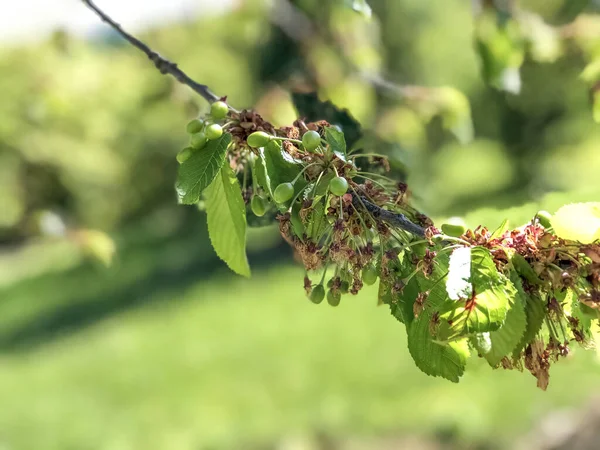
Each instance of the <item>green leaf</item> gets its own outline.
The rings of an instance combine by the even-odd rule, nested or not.
[[[231,141],[231,134],[225,133],[219,139],[208,142],[204,148],[194,151],[192,155],[179,166],[178,176],[176,185],[176,189],[181,203],[186,204],[194,204],[198,202],[202,193],[211,183],[215,178],[224,163],[228,147]]]
[[[591,202],[587,203],[581,203],[566,205],[560,208],[553,216],[551,220],[552,226],[557,236],[561,238],[580,242],[584,244],[588,244],[600,239],[600,202]]]
[[[500,226],[492,233],[491,238],[491,239],[495,239],[501,237],[505,232],[509,230],[510,226],[509,225],[509,221],[508,219],[504,219]]]
[[[205,192],[208,229],[211,242],[218,256],[235,272],[246,277],[250,277],[250,270],[246,255],[246,211],[239,182],[229,166],[223,166],[219,174],[208,187]]]
[[[473,294],[471,298],[454,301],[449,299],[439,308],[440,320],[435,334],[437,338],[443,341],[453,340],[468,336],[468,334],[494,331],[500,328],[506,317],[511,299],[517,294],[511,282],[503,275],[498,272],[489,251],[482,247],[473,247],[471,251],[471,281],[473,288]]]
[[[322,235],[328,223],[325,216],[325,203],[324,199],[320,198],[316,198],[313,202],[311,213],[307,216],[307,233],[310,238],[315,241]]]
[[[511,258],[511,262],[513,266],[519,275],[525,279],[530,283],[536,285],[541,285],[542,281],[534,270],[524,257],[518,253],[515,252]]]
[[[292,206],[290,217],[290,220],[294,234],[301,240],[304,240],[303,235],[304,237],[305,230],[304,225],[300,217],[299,212],[301,207],[301,203],[297,203]]]
[[[293,92],[292,97],[294,105],[298,112],[298,116],[304,118],[308,121],[315,121],[324,120],[333,125],[339,126],[342,130],[345,136],[345,140],[348,148],[352,148],[355,143],[360,139],[363,134],[359,122],[354,119],[346,109],[342,110],[329,101],[321,101],[316,92],[305,93]]]
[[[463,375],[469,355],[468,340],[464,339],[444,345],[433,341],[429,332],[429,324],[424,315],[420,315],[408,328],[408,345],[409,351],[418,368],[428,375],[436,377],[439,376],[454,382],[458,382],[460,377]]]
[[[461,247],[454,250],[450,256],[448,277],[446,281],[446,290],[449,298],[452,300],[468,299],[472,297],[473,288],[470,281],[471,275],[471,247]]]
[[[351,8],[356,12],[366,17],[367,18],[371,18],[372,14],[372,10],[366,0],[344,0],[344,5]]]
[[[516,294],[511,300],[510,308],[506,316],[506,320],[499,330],[490,332],[489,337],[491,344],[490,349],[482,354],[489,364],[493,367],[497,366],[505,356],[510,355],[517,346],[523,337],[527,327],[527,322],[525,310],[525,299],[523,290],[518,288],[516,284],[520,284],[520,279],[517,273],[512,271],[510,277],[511,281],[516,287]]]
[[[524,300],[524,304],[526,317],[526,329],[521,339],[513,351],[513,356],[518,357],[524,348],[534,339],[541,329],[546,315],[546,310],[545,303],[537,294],[531,295],[526,293],[523,288],[520,278],[514,277],[511,273],[511,278],[519,294],[518,295]]]
[[[324,195],[327,193],[329,186],[329,182],[337,175],[333,172],[328,172],[323,175],[322,175],[315,188],[315,195],[320,195],[318,196]]]
[[[390,285],[380,281],[380,298],[383,303],[389,304],[392,315],[402,323],[409,325],[415,320],[414,308],[414,304],[417,297],[420,292],[416,277],[412,277],[403,288],[401,292],[396,294],[392,294]]]
[[[457,383],[464,372],[469,352],[467,338],[444,344],[434,341],[432,333],[437,325],[438,315],[438,310],[446,300],[443,275],[440,279],[440,270],[434,272],[437,277],[437,282],[433,283],[430,293],[423,305],[423,309],[411,323],[407,323],[408,343],[409,351],[418,368],[428,375],[435,376],[440,376]]]
[[[399,305],[397,309],[403,316],[407,325],[409,351],[418,368],[428,375],[435,376],[440,376],[456,383],[464,372],[469,351],[467,338],[444,344],[435,341],[433,335],[439,319],[439,310],[445,303],[450,301],[447,296],[444,280],[448,270],[448,254],[440,254],[434,261],[434,268],[433,273],[428,279],[420,274],[410,280],[418,280],[418,285],[414,284],[411,291],[405,291],[411,285],[410,281],[407,285],[399,300],[402,300],[406,292],[413,301],[403,307]],[[419,292],[424,293],[428,290],[429,294],[423,303],[422,308],[417,317],[414,317],[413,308],[414,300]],[[409,323],[407,319],[412,319]]]
[[[302,169],[302,165],[294,160],[288,153],[283,150],[281,144],[276,141],[272,141],[264,148],[265,174],[265,179],[270,185],[270,187],[272,193],[279,184],[293,181]]]
[[[269,177],[267,173],[265,157],[265,152],[264,148],[259,148],[257,152],[258,154],[254,160],[254,164],[252,168],[253,172],[253,177],[256,177],[256,181],[259,186],[263,188],[268,195],[272,197],[272,193],[270,181]]]
[[[340,131],[334,127],[325,127],[325,138],[333,152],[346,156],[346,144],[345,140],[344,133]]]

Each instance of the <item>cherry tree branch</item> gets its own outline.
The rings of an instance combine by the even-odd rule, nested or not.
[[[122,37],[146,55],[154,64],[161,74],[168,74],[174,77],[178,82],[188,86],[210,103],[220,100],[220,98],[215,94],[205,85],[197,82],[190,77],[174,63],[164,58],[154,51],[147,45],[135,37],[124,30],[121,26],[105,13],[91,0],[81,0],[87,6],[98,16]]]
[[[368,211],[372,215],[375,220],[380,220],[417,236],[421,237],[425,237],[425,229],[422,227],[410,221],[404,214],[391,212],[393,211],[386,210],[370,202],[365,198],[356,194],[353,194],[353,203],[355,207],[362,207]]]

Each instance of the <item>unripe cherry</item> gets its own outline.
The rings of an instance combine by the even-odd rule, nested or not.
[[[254,214],[259,217],[261,217],[265,214],[266,210],[266,207],[265,200],[259,196],[255,194],[252,198],[251,203],[251,209]]]
[[[186,130],[189,134],[193,134],[197,133],[201,131],[204,125],[204,122],[200,119],[192,119],[187,125]]]
[[[256,131],[249,135],[246,142],[250,147],[255,148],[263,147],[270,141],[272,137],[264,131]]]
[[[329,184],[329,188],[333,195],[340,196],[345,195],[349,187],[346,179],[338,176],[332,179]]]
[[[206,134],[204,132],[200,132],[192,135],[191,140],[191,146],[195,149],[199,149],[203,148],[206,144],[207,140]]]
[[[294,193],[294,188],[293,184],[288,182],[289,183],[283,183],[277,186],[273,194],[274,200],[278,203],[284,203],[291,199]]]
[[[362,269],[362,281],[367,285],[372,285],[377,281],[378,275],[378,274],[374,266],[370,265]]]
[[[218,101],[211,104],[211,116],[216,120],[220,120],[226,117],[229,111],[229,109],[226,103],[222,101]]]
[[[536,217],[541,226],[545,228],[551,228],[552,226],[551,222],[552,216],[548,211],[547,211],[542,210],[537,212]]]
[[[329,305],[335,307],[339,305],[340,303],[341,297],[341,293],[337,290],[329,290],[327,294],[327,301]]]
[[[194,149],[191,147],[187,147],[178,152],[178,153],[176,157],[177,160],[180,164],[184,162],[190,158],[192,154]]]
[[[302,137],[302,144],[305,150],[309,152],[313,152],[317,149],[321,142],[320,134],[312,130],[306,132]]]
[[[325,296],[325,290],[323,285],[319,284],[313,288],[309,296],[309,298],[313,303],[318,304],[322,302]]]
[[[221,137],[223,133],[223,131],[222,127],[218,124],[212,124],[206,128],[206,135],[209,140],[215,140]]]

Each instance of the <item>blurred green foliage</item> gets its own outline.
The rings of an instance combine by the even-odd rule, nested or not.
[[[290,432],[311,433],[322,428],[335,435],[408,431],[421,433],[450,426],[470,438],[506,439],[520,433],[549,408],[578,403],[593,389],[598,370],[592,354],[555,367],[549,394],[536,391],[533,382],[520,374],[472,371],[459,387],[423,376],[412,364],[400,328],[364,295],[338,311],[314,310],[302,298],[301,286],[288,284],[299,278],[296,269],[272,268],[280,252],[261,253],[261,245],[275,245],[275,229],[249,239],[257,248],[251,264],[264,259],[257,279],[245,282],[220,273],[202,225],[204,217],[193,207],[178,206],[174,187],[177,152],[186,145],[185,123],[207,106],[184,87],[158,73],[145,58],[107,31],[88,42],[60,33],[36,45],[0,48],[0,244],[1,389],[6,407],[0,418],[0,442],[15,448],[179,448],[229,447],[243,443],[269,442]],[[304,40],[292,39],[287,27],[277,25],[265,4],[247,0],[223,16],[195,20],[145,32],[141,38],[239,109],[255,105],[260,113],[280,126],[295,120],[289,89],[316,88],[321,97],[350,110],[393,164],[407,179],[418,207],[437,218],[462,215],[469,226],[496,226],[506,217],[514,227],[529,220],[540,207],[553,211],[566,202],[599,200],[600,128],[593,120],[589,91],[596,83],[600,43],[593,31],[597,15],[571,22],[581,12],[599,12],[583,1],[525,0],[521,5],[539,14],[528,32],[544,35],[520,62],[521,91],[518,96],[495,89],[484,82],[474,41],[475,27],[469,1],[369,0],[374,15],[369,21],[340,1],[297,0],[293,2],[309,21]],[[81,256],[63,241],[37,239],[39,211],[56,210],[70,227],[109,230],[119,248],[114,267],[106,271],[82,263]],[[574,37],[557,50],[541,18],[549,25],[569,25]],[[464,129],[472,118],[474,140]]]

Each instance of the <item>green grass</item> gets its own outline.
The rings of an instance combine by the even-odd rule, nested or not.
[[[407,351],[405,330],[384,307],[376,307],[376,288],[365,289],[359,296],[344,298],[339,308],[311,304],[302,293],[302,268],[293,265],[276,248],[265,252],[267,235],[251,235],[250,240],[259,253],[252,258],[253,277],[248,280],[230,274],[214,256],[202,227],[194,220],[186,230],[151,236],[140,227],[122,235],[120,259],[110,271],[86,266],[24,280],[0,291],[0,448],[45,450],[116,449],[172,450],[238,448],[268,444],[291,435],[309,436],[322,432],[334,437],[453,433],[463,442],[487,442],[510,448],[510,442],[527,431],[551,409],[580,406],[596,392],[600,368],[595,351],[581,351],[552,368],[549,391],[539,391],[531,374],[491,370],[483,361],[473,357],[460,384],[425,376],[415,367]],[[513,220],[524,220],[536,211],[529,204],[510,213]],[[503,213],[489,210],[485,219],[498,224]]]
[[[393,432],[426,433],[441,429],[456,429],[464,439],[507,439],[527,430],[533,420],[553,408],[581,403],[594,389],[599,372],[594,353],[581,353],[552,369],[550,390],[545,393],[535,388],[535,380],[529,374],[493,371],[476,360],[459,385],[422,375],[414,366],[407,351],[404,328],[382,307],[376,307],[373,288],[356,297],[344,299],[339,309],[309,303],[301,292],[301,269],[286,266],[261,270],[249,281],[218,270],[210,279],[181,288],[157,290],[144,304],[107,317],[88,326],[31,346],[6,351],[0,359],[0,441],[14,449],[182,449],[242,447],[245,443],[270,442],[284,435],[322,431],[335,435],[368,435]]]

